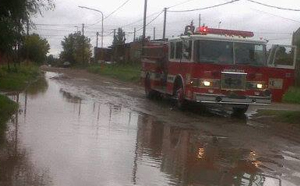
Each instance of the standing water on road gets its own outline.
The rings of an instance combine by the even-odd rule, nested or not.
[[[278,174],[266,164],[272,164],[279,167],[284,167],[278,162],[273,163],[271,159],[261,157],[253,150],[245,148],[237,148],[230,142],[226,136],[215,136],[204,130],[197,130],[186,127],[175,126],[160,121],[155,117],[132,110],[115,101],[111,102],[108,96],[93,97],[78,91],[76,87],[56,81],[58,74],[52,73],[46,73],[46,81],[40,81],[25,92],[19,95],[11,96],[11,98],[19,102],[21,109],[8,124],[7,140],[6,145],[1,145],[0,166],[0,185],[24,185],[85,186],[152,185],[260,185],[266,186],[287,185],[294,186],[295,180],[300,180],[300,173],[295,171],[290,175]],[[288,160],[295,165],[300,165],[297,155],[290,152],[280,152],[280,157],[275,156],[281,161]],[[282,177],[288,177],[282,181]]]

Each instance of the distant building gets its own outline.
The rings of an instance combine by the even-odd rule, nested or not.
[[[299,46],[296,45],[298,44],[299,45],[300,43],[300,28],[298,28],[293,34],[292,41],[292,45],[295,45],[299,48],[297,48],[297,59],[300,59],[300,46]]]
[[[140,63],[141,61],[141,56],[142,44],[139,40],[135,42],[128,43],[121,45],[112,46],[112,57],[113,61],[120,63],[127,62],[136,63]]]
[[[106,61],[111,61],[112,53],[112,49],[110,48],[96,48],[95,46],[94,50],[95,60],[97,60],[97,62]]]
[[[292,44],[292,45],[296,45],[296,42],[299,41],[300,41],[300,28],[297,29],[299,30],[297,30],[293,33]]]
[[[141,61],[141,56],[142,46],[142,42],[138,41],[136,42],[134,42],[130,43],[130,61],[136,63],[142,62]]]

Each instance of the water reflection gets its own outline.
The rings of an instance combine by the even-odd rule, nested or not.
[[[33,165],[31,160],[30,160],[28,151],[26,149],[19,146],[20,141],[19,136],[19,117],[22,113],[21,108],[18,112],[17,111],[8,123],[7,122],[8,128],[5,134],[5,141],[1,141],[0,150],[0,185],[7,186],[16,186],[20,185],[25,186],[49,186],[53,184],[47,170],[43,169],[44,170],[39,170]],[[10,95],[11,99],[12,99],[18,103],[20,103],[20,96],[21,95],[17,94]],[[26,92],[25,101],[27,106],[27,94]],[[26,105],[25,107],[25,113],[26,111]]]
[[[104,95],[99,91],[99,97],[92,95],[84,95],[83,88],[59,83],[56,79],[48,77],[56,75],[47,73],[46,75],[48,87],[45,92],[35,97],[28,96],[28,92],[10,97],[15,100],[20,102],[21,108],[10,124],[7,149],[12,158],[1,158],[0,170],[2,183],[14,184],[16,180],[27,181],[22,176],[31,181],[28,185],[65,185],[80,186],[84,185],[93,186],[102,185],[106,186],[123,185],[160,185],[247,185],[251,186],[258,185],[281,185],[281,180],[262,174],[265,161],[258,152],[244,148],[236,148],[226,136],[215,136],[203,130],[172,126],[159,121],[155,118],[135,111],[120,104],[114,96]],[[3,163],[12,166],[10,173],[2,173],[8,167],[2,168]],[[11,163],[12,159],[19,159],[15,163]],[[7,182],[8,176],[11,183]]]
[[[60,91],[60,92],[63,96],[67,102],[73,103],[77,103],[81,104],[82,99],[81,98],[77,96],[72,94],[73,93],[68,92],[65,90],[61,88]]]
[[[272,180],[274,185],[281,185],[281,180],[271,176],[263,175],[259,169],[260,165],[256,152],[246,149],[234,148],[226,138],[213,136],[209,135],[203,131],[198,131],[166,125],[160,122],[155,121],[153,117],[139,117],[137,144],[136,161],[146,156],[150,156],[158,165],[161,171],[169,175],[171,179],[171,184],[178,185],[234,185],[238,186],[243,185],[253,186],[266,184],[266,180]],[[138,162],[134,162],[133,182],[136,183],[136,172],[139,168]]]
[[[40,95],[43,94],[47,91],[48,87],[49,86],[47,81],[44,75],[41,77],[36,81],[29,86],[26,90],[25,94],[31,96],[31,98],[35,98]]]

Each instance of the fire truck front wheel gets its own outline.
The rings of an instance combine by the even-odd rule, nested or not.
[[[233,114],[236,115],[241,115],[245,114],[248,109],[249,105],[244,105],[246,106],[238,107],[233,107]]]
[[[184,91],[183,87],[182,82],[181,83],[180,81],[176,83],[176,85],[174,95],[176,99],[176,105],[179,109],[183,110],[184,109],[186,105],[186,101],[184,97]]]
[[[145,90],[146,98],[151,99],[155,96],[155,91],[151,88],[151,84],[150,75],[148,74],[145,79]]]

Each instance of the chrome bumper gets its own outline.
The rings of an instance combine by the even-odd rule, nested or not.
[[[238,105],[267,105],[271,104],[271,96],[266,97],[260,96],[247,96],[244,98],[232,98],[225,95],[211,94],[195,94],[195,96],[194,98],[196,102],[212,104],[219,104]]]

